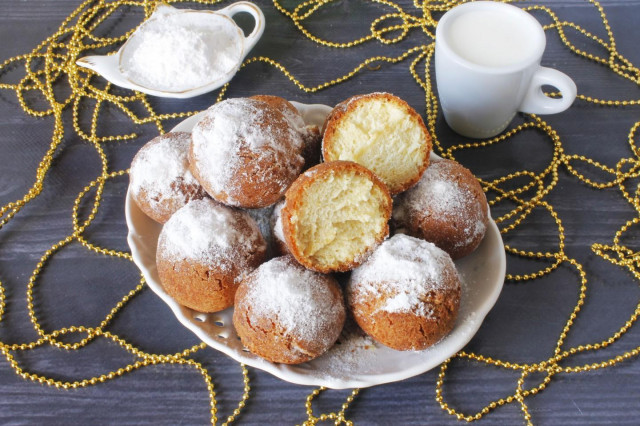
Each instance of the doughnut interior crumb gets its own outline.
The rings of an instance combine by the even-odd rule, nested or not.
[[[326,149],[325,160],[348,160],[363,165],[373,171],[388,185],[391,192],[397,194],[405,183],[414,180],[415,175],[420,175],[424,167],[425,132],[414,116],[410,115],[402,105],[382,99],[371,98],[366,102],[359,102],[348,114],[348,119],[340,120],[331,139],[331,143]]]
[[[316,182],[308,188],[304,195],[296,217],[292,217],[292,222],[297,221],[300,225],[295,227],[297,232],[295,236],[299,250],[307,257],[323,267],[342,262],[347,259],[364,255],[375,242],[380,230],[386,227],[385,205],[381,201],[387,197],[381,189],[365,176],[354,173],[331,173],[326,178]]]

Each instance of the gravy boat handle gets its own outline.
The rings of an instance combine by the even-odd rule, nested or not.
[[[232,19],[235,14],[242,12],[250,13],[254,19],[254,26],[253,30],[249,35],[245,36],[245,45],[244,54],[248,53],[253,48],[264,32],[265,26],[265,18],[260,8],[251,2],[245,1],[241,1],[232,4],[222,9],[215,12],[216,13],[222,14]]]

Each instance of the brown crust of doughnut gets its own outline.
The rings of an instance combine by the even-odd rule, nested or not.
[[[373,93],[353,96],[338,104],[334,108],[327,117],[324,123],[322,131],[322,154],[325,161],[332,161],[336,159],[331,155],[336,132],[342,120],[348,117],[350,112],[354,110],[357,106],[372,99],[380,99],[394,103],[404,109],[408,115],[410,115],[422,129],[426,137],[427,145],[423,157],[422,163],[418,173],[410,179],[393,188],[388,188],[392,196],[408,189],[418,182],[422,174],[429,164],[429,159],[432,148],[432,140],[421,116],[406,102],[400,98],[389,93]]]
[[[320,162],[321,158],[321,140],[320,129],[314,125],[308,125],[301,129],[301,133],[304,143],[302,154],[305,161],[302,171],[304,171]],[[278,96],[268,95],[254,95],[249,98],[262,101],[268,104],[284,114],[287,113],[302,117],[295,106],[285,99]]]
[[[296,339],[284,330],[272,318],[262,317],[256,322],[249,321],[247,310],[249,306],[242,302],[248,290],[247,282],[255,278],[255,272],[245,277],[238,288],[235,298],[236,302],[233,315],[233,324],[244,346],[251,352],[272,362],[288,364],[296,364],[308,361],[317,357],[330,348],[322,344],[323,339],[305,340]],[[330,274],[322,277],[326,282],[333,296],[334,302],[345,306],[343,292],[337,281]],[[344,324],[346,316],[346,309],[343,309],[343,314],[335,322],[328,332],[332,341],[335,342],[339,336]],[[288,256],[294,263],[294,259]],[[293,346],[297,350],[292,350]]]
[[[466,224],[441,218],[415,208],[406,203],[403,207],[406,213],[405,219],[396,223],[400,228],[404,228],[407,234],[432,242],[437,246],[448,253],[454,260],[466,256],[474,251],[481,244],[485,234],[478,235],[466,245],[458,245],[461,239],[461,230]],[[471,171],[453,160],[439,159],[431,164],[443,162],[451,164],[453,174],[449,172],[449,180],[457,182],[459,186],[463,187],[471,193],[473,198],[473,203],[477,208],[477,212],[481,212],[481,221],[487,229],[489,222],[489,211],[486,196],[480,184]],[[396,201],[398,205],[405,203],[404,199],[410,193],[400,194]]]
[[[439,291],[431,291],[427,300],[432,301],[433,317],[425,317],[410,313],[387,312],[376,309],[380,302],[387,299],[390,295],[383,293],[376,295],[375,299],[362,303],[354,304],[352,295],[348,295],[349,305],[354,318],[363,331],[382,344],[396,350],[423,350],[436,343],[449,333],[454,327],[458,312],[460,299],[460,288],[458,285],[457,291],[451,289]]]
[[[274,237],[273,240],[273,244],[272,246],[275,254],[279,256],[290,254],[290,253],[286,244],[286,242],[282,241],[276,237]]]
[[[299,115],[298,110],[287,100],[281,97],[273,95],[255,95],[250,97],[250,99],[255,99],[266,103],[280,112],[284,114],[287,111],[292,114]]]
[[[303,137],[304,145],[302,155],[305,160],[303,171],[304,171],[320,163],[322,159],[321,144],[322,139],[319,128],[314,125],[307,125]]]
[[[166,292],[178,303],[200,312],[217,312],[232,306],[237,285],[234,281],[232,274],[218,273],[202,265],[185,260],[174,262],[158,259],[157,263],[158,273],[161,278],[162,285]],[[180,273],[175,272],[180,269]],[[257,267],[259,263],[253,266]]]
[[[383,205],[386,225],[383,230],[376,235],[376,244],[369,248],[369,253],[388,236],[389,230],[388,223],[392,210],[392,201],[387,186],[370,170],[356,163],[348,161],[333,161],[316,165],[298,177],[286,192],[286,201],[281,213],[284,237],[288,249],[298,262],[309,269],[322,273],[339,272],[346,272],[356,267],[366,259],[366,255],[356,255],[340,264],[323,267],[304,255],[301,250],[295,238],[297,224],[292,223],[291,217],[300,207],[303,202],[303,193],[313,184],[324,177],[328,172],[348,172],[367,177],[386,195]]]
[[[155,221],[163,224],[180,208],[186,204],[183,200],[179,200],[174,198],[167,198],[164,203],[160,208],[153,208],[150,203],[152,195],[150,195],[148,191],[143,188],[139,188],[139,192],[131,191],[131,195],[133,200],[140,209],[148,216]],[[205,189],[199,184],[188,184],[181,180],[172,182],[171,187],[178,192],[185,195],[186,202],[207,197]],[[139,161],[141,154],[146,147],[163,142],[165,138],[180,137],[190,138],[190,134],[186,132],[169,132],[154,138],[145,144],[136,154],[132,161],[132,165]]]
[[[238,184],[238,188],[227,187],[220,191],[216,191],[206,177],[206,170],[199,170],[197,155],[194,151],[194,142],[190,147],[189,154],[190,170],[212,198],[227,205],[246,208],[260,208],[269,206],[281,199],[287,187],[284,183],[289,183],[293,181],[302,169],[304,162],[302,155],[302,145],[298,149],[290,138],[281,138],[277,141],[285,147],[286,155],[275,152],[273,156],[262,156],[247,147],[240,148],[236,157],[243,160],[242,164],[234,173],[234,182]],[[286,136],[289,123],[281,111],[261,100],[251,99],[254,103],[263,105],[265,117],[263,122],[257,123],[258,126],[276,129],[280,132],[273,132],[275,141],[279,133]],[[206,115],[198,124],[205,125],[212,119]],[[270,175],[271,179],[267,184],[262,177]]]
[[[230,259],[224,259],[225,268],[205,264],[192,259],[178,259],[165,255],[160,243],[163,237],[161,233],[156,256],[156,264],[161,284],[165,291],[178,303],[200,312],[217,312],[225,309],[233,305],[235,293],[240,282],[239,275],[244,272]],[[253,270],[263,263],[266,257],[266,243],[259,233],[252,250],[245,254],[247,270]],[[245,213],[237,210],[233,213],[236,218],[238,226],[247,233],[250,226],[246,221],[248,217]]]

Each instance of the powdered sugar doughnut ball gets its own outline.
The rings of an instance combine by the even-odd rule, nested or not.
[[[467,255],[478,247],[485,235],[489,219],[489,213],[486,197],[479,183],[470,171],[458,163],[447,159],[433,160],[416,186],[397,197],[394,202],[393,217],[396,227],[410,235],[432,242],[445,251],[455,260]]]
[[[172,214],[191,200],[205,198],[206,192],[189,170],[188,157],[191,135],[185,132],[165,133],[153,139],[143,146],[134,157],[130,170],[130,192],[134,201],[144,213],[156,221],[162,223],[166,222]]]
[[[271,260],[263,264],[242,281],[236,294],[233,321],[234,326],[244,345],[253,353],[272,362],[295,364],[308,361],[319,356],[331,347],[339,337],[346,318],[346,314],[342,291],[336,280],[332,277],[308,270],[299,264],[290,256],[283,256]]]
[[[255,222],[247,213],[227,207],[207,198],[190,202],[174,214],[164,226],[159,236],[156,260],[159,277],[165,291],[180,304],[201,312],[216,312],[232,306],[237,287],[243,276],[257,267],[265,258],[266,244]]]
[[[365,263],[353,270],[346,289],[348,304],[355,320],[362,329],[375,340],[391,348],[398,350],[423,350],[437,342],[452,330],[458,313],[461,291],[460,280],[453,262],[448,254],[431,243],[404,234],[396,234],[381,245]]]
[[[269,206],[281,199],[286,190],[299,174],[305,161],[301,155],[303,144],[301,135],[278,110],[261,101],[247,98],[227,99],[207,109],[205,116],[193,128],[190,155],[190,166],[192,172],[211,196],[215,199],[227,205],[249,208],[257,208]]]

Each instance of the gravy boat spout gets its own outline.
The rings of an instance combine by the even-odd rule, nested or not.
[[[139,90],[139,86],[127,79],[120,69],[119,64],[119,55],[117,51],[115,54],[107,55],[94,55],[82,57],[76,61],[76,64],[80,66],[91,70],[97,73],[113,84],[128,89]]]

